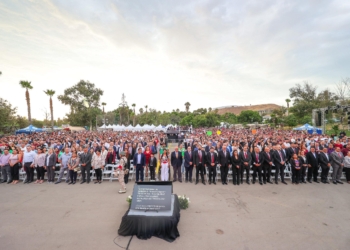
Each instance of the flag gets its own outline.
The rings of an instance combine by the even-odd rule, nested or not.
[[[212,131],[208,131],[205,133],[209,136],[213,135],[212,134]]]
[[[217,132],[217,135],[220,135],[221,133],[221,131],[219,129]]]

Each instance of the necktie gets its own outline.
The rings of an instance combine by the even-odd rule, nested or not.
[[[269,158],[270,160],[270,155],[271,154],[267,153]]]
[[[200,160],[200,164],[202,160],[202,155],[200,150],[199,152]]]
[[[212,153],[211,156],[212,163],[214,163],[214,155]]]
[[[259,163],[258,153],[257,155],[256,153],[256,162]]]
[[[281,161],[283,161],[282,155],[280,150],[279,153]]]
[[[338,156],[341,157],[340,153],[338,151]]]
[[[247,158],[247,153],[245,151],[244,154],[245,158]]]

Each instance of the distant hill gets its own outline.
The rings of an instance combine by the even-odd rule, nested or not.
[[[242,111],[246,110],[250,110],[259,112],[260,115],[270,114],[272,111],[272,110],[281,108],[281,106],[274,104],[262,104],[258,105],[240,106],[235,106],[218,108],[218,114],[230,113],[234,113],[235,115],[239,115]]]

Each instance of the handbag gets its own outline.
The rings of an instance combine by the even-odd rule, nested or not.
[[[74,172],[78,172],[80,169],[80,167],[78,166],[74,168]]]

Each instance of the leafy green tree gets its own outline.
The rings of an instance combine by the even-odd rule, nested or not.
[[[186,111],[188,114],[189,110],[189,109],[191,105],[189,102],[186,102],[185,105]]]
[[[261,122],[262,120],[262,118],[257,111],[247,110],[243,110],[238,117],[238,122],[242,123],[246,123]]]
[[[90,125],[90,129],[92,129],[92,125],[97,115],[101,113],[101,111],[99,108],[100,99],[104,92],[100,89],[95,87],[95,84],[88,81],[82,80],[72,87],[64,90],[64,94],[57,97],[62,103],[66,105],[70,105],[71,109],[71,113],[68,115],[69,121],[74,123],[74,125],[86,126],[88,122]]]
[[[26,89],[25,95],[27,104],[28,116],[28,120],[31,125],[32,120],[31,115],[31,107],[29,91],[27,90],[33,89],[33,85],[32,87],[31,82],[27,81],[20,81],[19,84],[20,84],[22,88]]]
[[[231,124],[236,124],[237,122],[237,116],[235,114],[226,112],[225,114],[221,115],[220,120],[221,122],[225,122]]]
[[[17,108],[12,106],[8,101],[1,98],[0,99],[0,132],[4,133],[8,133],[13,131],[15,128],[17,124],[15,115],[17,111]]]
[[[295,116],[296,115],[291,114],[291,115],[285,117],[284,119],[284,123],[290,127],[293,127],[297,125],[298,124],[297,119]]]

